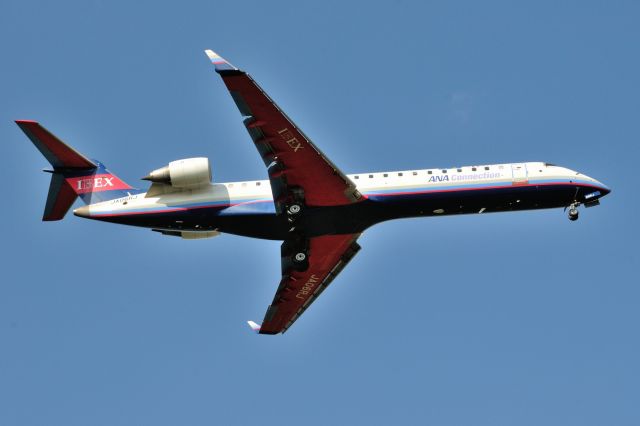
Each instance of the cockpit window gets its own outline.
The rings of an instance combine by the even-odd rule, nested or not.
[[[545,167],[557,167],[557,165],[550,163],[544,163]]]

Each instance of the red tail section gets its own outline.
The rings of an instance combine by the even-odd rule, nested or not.
[[[61,220],[79,195],[86,204],[88,204],[125,196],[129,193],[134,193],[138,192],[107,170],[100,162],[90,160],[64,143],[37,122],[29,120],[16,120],[18,125],[53,167],[50,187],[43,217],[44,221]]]

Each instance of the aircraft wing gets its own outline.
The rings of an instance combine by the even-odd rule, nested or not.
[[[261,334],[276,334],[285,332],[317,298],[355,255],[360,248],[356,241],[360,234],[347,234],[345,235],[329,235],[297,240],[293,239],[285,240],[281,247],[282,265],[282,278],[274,298],[265,315],[262,325],[249,321],[250,327]],[[297,264],[294,260],[296,254],[301,252],[306,253],[306,261]]]
[[[205,50],[208,56],[221,76],[244,119],[245,125],[267,167],[278,214],[282,213],[286,206],[294,202],[314,206],[338,206],[357,202],[361,197],[352,181],[333,164],[286,115],[247,73],[235,67],[211,50]]]

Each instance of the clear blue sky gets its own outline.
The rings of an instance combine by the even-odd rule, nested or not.
[[[249,424],[640,425],[638,196],[637,184],[640,101],[640,3],[631,1],[601,2],[319,2],[303,5],[296,1],[190,2],[43,1],[3,0],[0,10],[0,154],[3,180],[0,306],[0,425],[244,425]],[[599,207],[582,211],[580,221],[570,224],[562,210],[398,221],[371,228],[361,239],[362,250],[346,270],[287,334],[273,337],[253,335],[244,321],[261,319],[279,280],[279,243],[227,236],[201,241],[184,241],[137,229],[69,217],[57,223],[41,223],[49,176],[39,171],[48,164],[12,121],[18,117],[38,120],[84,154],[101,160],[127,182],[143,186],[140,176],[175,159],[208,155],[217,181],[264,178],[266,174],[229,95],[203,53],[209,47],[250,73],[345,173],[523,161],[549,161],[584,172],[614,188]]]

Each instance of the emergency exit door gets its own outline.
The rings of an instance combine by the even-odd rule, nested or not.
[[[523,185],[528,184],[528,175],[527,171],[526,164],[512,164],[512,181],[513,185]]]

